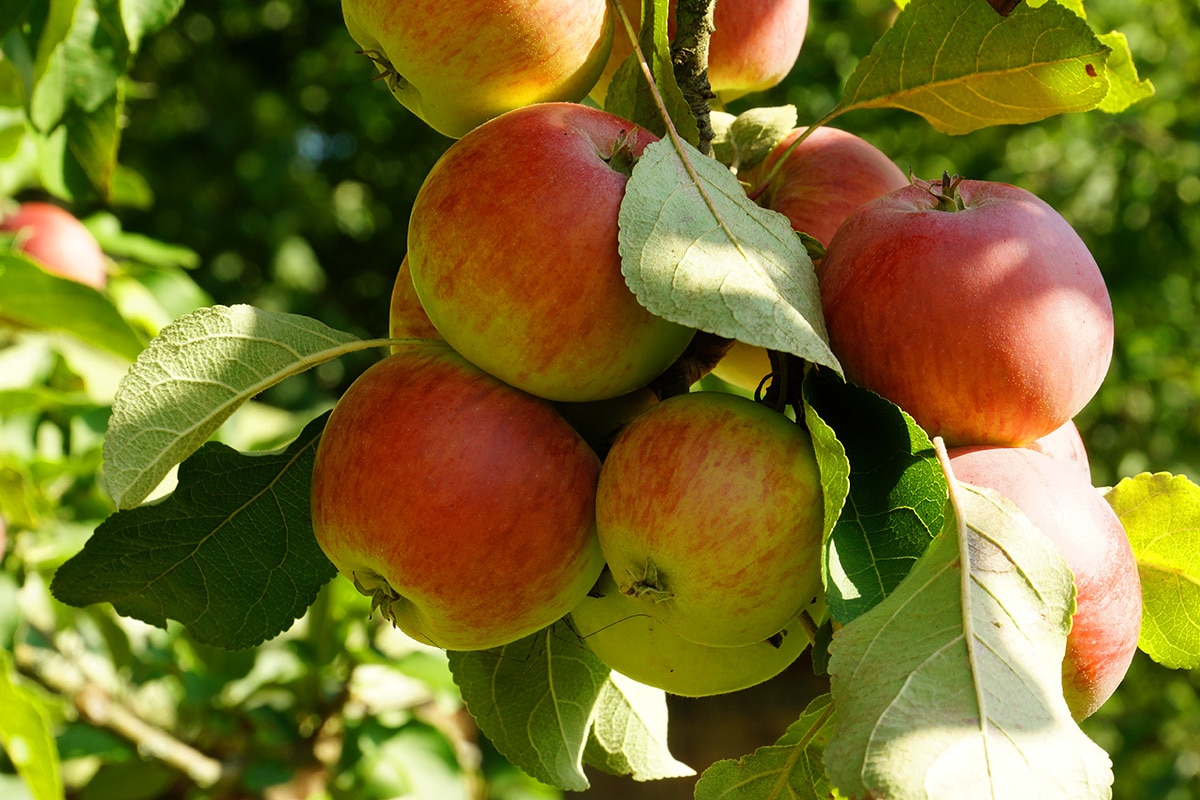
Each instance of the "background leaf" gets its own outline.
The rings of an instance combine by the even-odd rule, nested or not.
[[[584,753],[584,762],[615,775],[630,775],[635,780],[642,781],[691,776],[695,774],[694,770],[672,757],[667,744],[668,714],[665,692],[634,681],[615,671],[610,673],[610,680],[604,684],[596,703],[592,729]]]
[[[843,509],[826,540],[824,560],[827,605],[834,620],[845,624],[872,608],[899,585],[942,528],[948,488],[928,437],[900,407],[865,389],[839,380],[834,375],[814,370],[807,376],[804,388],[807,418],[817,440],[814,416],[833,432],[844,449],[849,465],[849,492]]]
[[[1106,62],[1109,84],[1109,92],[1099,106],[1099,110],[1109,113],[1119,113],[1134,104],[1153,95],[1155,91],[1153,82],[1139,77],[1126,36],[1122,32],[1113,31],[1099,37],[1100,41],[1111,50]]]
[[[271,312],[248,306],[214,306],[186,315],[163,329],[143,352],[122,381],[114,401],[104,448],[105,484],[120,509],[134,506],[148,495],[172,467],[200,447],[240,405],[280,380],[351,351],[380,345],[378,341],[363,341],[304,316]]]
[[[969,786],[973,796],[1109,798],[1112,775],[1108,756],[1077,727],[1062,696],[1061,665],[1074,608],[1072,575],[1058,551],[1015,507],[996,493],[962,485],[952,493],[958,517],[948,515],[946,528],[897,589],[878,605],[835,634],[831,647],[832,694],[838,707],[837,727],[824,756],[829,776],[840,790],[855,797],[873,791],[892,800],[960,798]]]
[[[1023,5],[1004,18],[982,0],[913,0],[899,13],[891,29],[885,33],[852,73],[833,116],[858,108],[901,108],[918,114],[943,133],[962,134],[993,125],[1029,123],[1059,114],[1096,108],[1109,93],[1104,64],[1108,49],[1097,39],[1086,22],[1066,8],[1052,2],[1036,9]]]
[[[33,692],[18,683],[11,657],[5,650],[0,649],[0,708],[4,709],[0,716],[0,743],[35,800],[57,800],[64,797],[64,789],[59,768],[59,755],[52,728],[50,715],[45,703]]]
[[[207,444],[180,466],[178,486],[172,495],[158,503],[112,515],[95,532],[82,551],[58,569],[50,589],[60,601],[78,607],[109,601],[119,613],[164,628],[168,617],[184,623],[195,640],[227,649],[251,648],[287,629],[313,602],[319,589],[337,573],[318,545],[311,527],[310,504],[311,469],[325,416],[312,421],[287,449],[271,454],[245,455],[217,442]]]
[[[1146,473],[1120,481],[1106,496],[1124,526],[1137,560],[1143,599],[1143,616],[1138,646],[1157,662],[1176,669],[1194,669],[1200,666],[1200,487],[1183,475]]]
[[[833,704],[831,696],[827,694],[813,700],[798,719],[775,744],[757,749],[754,753],[741,758],[718,761],[705,770],[696,786],[695,800],[828,800],[833,789],[826,777],[822,761],[825,749],[833,728]]]
[[[0,321],[5,320],[32,328],[61,331],[70,334],[87,343],[130,360],[135,359],[145,346],[144,340],[122,317],[109,299],[101,292],[72,280],[53,275],[22,254],[9,251],[0,253]]]
[[[619,240],[624,278],[646,309],[671,321],[776,351],[792,353],[808,361],[841,370],[828,344],[812,261],[784,215],[756,207],[727,168],[684,143],[680,152],[670,140],[649,144],[635,166],[619,213]]]

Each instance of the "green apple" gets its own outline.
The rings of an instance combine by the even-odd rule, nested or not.
[[[571,621],[584,642],[607,666],[637,681],[680,696],[698,697],[734,692],[763,682],[779,674],[796,660],[810,643],[798,623],[791,623],[776,634],[758,643],[735,647],[712,647],[688,641],[654,618],[646,614],[639,601],[620,592],[610,572],[606,570],[593,590],[571,613]]]
[[[596,519],[601,548],[620,591],[647,614],[689,641],[720,648],[761,643],[788,625],[821,592],[820,557],[823,532],[823,499],[819,473],[809,433],[784,415],[744,397],[720,392],[694,392],[670,397],[642,413],[621,431],[604,461],[597,490]]]
[[[653,135],[612,114],[578,104],[546,103],[511,111],[479,127],[451,146],[434,166],[415,198],[409,225],[408,253],[413,283],[422,306],[444,339],[473,363],[515,387],[550,400],[578,402],[616,397],[644,386],[670,366],[684,351],[695,332],[652,314],[640,305],[623,278],[618,242],[618,214],[632,166]]]
[[[408,109],[443,134],[456,139],[487,120],[509,110],[538,102],[580,100],[591,90],[607,61],[613,37],[613,16],[605,0],[462,0],[450,3],[427,0],[342,0],[343,19],[351,36],[376,65],[395,97]]]
[[[569,612],[594,585],[604,565],[594,527],[594,500],[600,460],[548,402],[511,388],[468,363],[441,341],[413,342],[366,370],[341,397],[328,421],[317,450],[312,482],[312,520],[318,544],[339,570],[404,632],[423,642],[448,649],[473,650],[504,645],[549,625]]]

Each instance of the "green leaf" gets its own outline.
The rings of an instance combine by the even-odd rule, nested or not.
[[[945,478],[928,437],[903,410],[867,389],[843,382],[830,374],[812,370],[803,385],[807,418],[816,443],[829,435],[817,432],[825,428],[835,434],[849,464],[849,495],[827,538],[823,559],[826,587],[826,602],[833,619],[846,624],[879,603],[898,586],[943,527],[947,490]],[[826,485],[824,465],[821,482]]]
[[[169,618],[184,623],[195,640],[227,649],[251,648],[287,629],[313,603],[319,589],[337,573],[320,549],[311,528],[310,491],[312,465],[325,418],[311,422],[294,442],[281,452],[248,456],[219,443],[208,443],[180,466],[176,491],[159,503],[114,514],[101,524],[80,552],[57,570],[50,591],[62,602],[78,607],[109,602],[120,613],[163,628]]]
[[[665,695],[659,690],[643,686],[611,672],[583,643],[565,620],[501,648],[471,652],[449,651],[450,667],[466,704],[480,728],[502,755],[534,778],[564,790],[583,791],[590,786],[583,769],[584,760],[597,767],[645,780],[692,774],[690,769],[673,758],[667,749]]]
[[[35,800],[59,800],[65,796],[59,765],[59,757],[49,711],[45,704],[35,693],[18,683],[16,673],[9,654],[0,648],[0,708],[4,709],[0,716],[0,743]]]
[[[662,102],[678,133],[693,146],[699,142],[699,130],[695,119],[676,81],[670,55],[670,43],[667,37],[668,0],[653,0],[643,3],[643,15],[638,36],[639,46],[645,57]],[[635,50],[618,68],[614,74],[605,98],[605,110],[637,124],[661,137],[666,135],[667,128],[653,90],[643,73]],[[623,8],[620,3],[614,3],[612,7],[617,14],[615,36],[629,36],[621,18]]]
[[[1109,113],[1119,113],[1135,103],[1154,95],[1155,89],[1150,79],[1141,79],[1138,74],[1127,39],[1123,33],[1114,31],[1098,37],[1111,51],[1106,63],[1109,86],[1109,91],[1099,106],[1099,110]]]
[[[384,340],[363,341],[307,317],[242,306],[211,306],[184,316],[164,328],[141,354],[118,386],[104,446],[105,485],[119,508],[129,508],[141,502],[173,467],[202,445],[238,407],[262,391],[288,377],[352,351],[382,345]]]
[[[584,762],[614,775],[630,775],[635,780],[641,781],[690,776],[695,774],[694,770],[672,757],[667,744],[668,712],[664,691],[636,682],[617,672],[611,672],[609,681],[603,685],[595,706],[592,730],[584,751]]]
[[[684,143],[662,140],[647,147],[633,170],[619,214],[619,244],[625,280],[646,308],[667,320],[776,351],[792,353],[808,361],[841,370],[828,344],[813,263],[784,215],[755,206],[727,168]]]
[[[96,193],[106,199],[110,196],[112,182],[115,174],[124,108],[124,94],[119,85],[115,92],[93,110],[85,111],[75,108],[68,111],[64,119],[67,130],[67,144],[68,150],[88,179]]]
[[[951,491],[953,509],[945,528],[902,584],[881,603],[836,633],[831,646],[832,693],[838,708],[836,730],[825,752],[825,766],[835,786],[852,797],[871,793],[894,800],[958,800],[967,786],[978,797],[1060,797],[1081,800],[1111,797],[1112,772],[1108,755],[1078,729],[1062,696],[1061,666],[1074,608],[1073,577],[1057,549],[1011,503],[991,491],[960,485]]]
[[[144,340],[122,317],[110,300],[102,293],[93,288],[48,272],[23,254],[0,251],[0,319],[31,328],[60,331],[72,335],[89,344],[130,360],[135,359],[144,347]]]
[[[1194,669],[1200,666],[1200,487],[1182,475],[1145,473],[1119,482],[1107,495],[1127,534],[1137,560],[1143,599],[1143,616],[1138,647],[1156,661],[1170,668]]]
[[[795,106],[787,106],[750,109],[735,117],[721,112],[712,112],[711,119],[715,134],[713,144],[714,156],[722,163],[739,171],[749,169],[763,162],[774,147],[788,135],[798,125],[798,112]]]
[[[829,798],[833,790],[826,776],[822,762],[825,748],[832,733],[834,708],[831,696],[827,694],[814,699],[799,718],[774,745],[760,747],[753,753],[736,760],[728,759],[715,762],[701,776],[695,788],[695,800],[824,800]]]
[[[863,108],[902,108],[920,115],[939,131],[960,135],[991,125],[1030,123],[1053,115],[1095,109],[1109,93],[1105,64],[1108,50],[1080,17],[1054,2],[1036,9],[1021,5],[1009,17],[1001,17],[983,0],[914,0],[901,11],[892,25],[855,69],[832,116]]]
[[[131,53],[120,15],[119,3],[108,0],[78,0],[70,33],[63,42],[64,72],[62,76],[68,96],[73,104],[89,113],[98,109],[113,96],[131,63]]]
[[[583,755],[591,727],[593,710],[606,688],[611,670],[601,663],[564,621],[544,630],[503,647],[477,651],[449,651],[450,666],[467,707],[486,736],[508,760],[542,782],[570,791],[583,791],[590,786],[583,769]]]
[[[144,36],[151,34],[163,28],[176,16],[183,6],[183,0],[120,0],[120,11],[126,37],[131,52],[137,51]]]

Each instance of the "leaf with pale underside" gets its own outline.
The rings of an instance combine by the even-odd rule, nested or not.
[[[981,0],[914,0],[906,5],[892,25],[855,69],[832,116],[862,108],[902,108],[922,116],[941,132],[961,135],[987,126],[1035,122],[1052,115],[1095,109],[1109,93],[1105,62],[1109,52],[1083,19],[1055,2],[1034,9],[1024,4],[1004,18]]]
[[[200,447],[237,408],[264,390],[288,377],[355,350],[381,346],[379,340],[365,341],[306,317],[243,306],[213,306],[185,315],[163,329],[138,358],[118,386],[104,446],[104,483],[119,508],[129,508],[141,502],[174,466]]]
[[[838,708],[835,733],[825,752],[825,764],[833,784],[852,797],[873,793],[894,800],[962,800],[966,798],[1070,797],[1076,800],[1111,797],[1112,765],[1103,750],[1085,736],[1073,720],[1062,694],[1061,666],[1074,605],[1072,575],[1056,548],[1010,503],[992,491],[953,485],[946,527],[901,585],[880,604],[836,633],[831,646],[832,693]]]
[[[695,788],[695,800],[828,800],[832,791],[822,763],[824,750],[833,729],[834,709],[831,696],[827,694],[813,700],[798,719],[775,744],[759,748],[753,753],[738,759],[728,759],[715,762],[701,776]]]
[[[1154,660],[1170,668],[1193,669],[1200,667],[1200,488],[1185,476],[1162,473],[1145,473],[1119,482],[1106,496],[1125,529],[1137,561],[1143,597],[1143,614],[1138,646]]]
[[[666,744],[666,706],[662,691],[639,685],[615,675],[587,648],[567,622],[563,621],[506,646],[479,651],[449,651],[450,668],[468,709],[485,735],[507,759],[538,780],[571,792],[589,788],[584,763],[644,780],[692,774],[691,770],[671,757]]]
[[[633,170],[619,214],[619,243],[624,277],[642,305],[655,314],[680,324],[780,352],[786,352],[839,371],[841,367],[828,345],[813,263],[785,216],[756,206],[726,167],[683,142],[666,138],[647,147]]]
[[[753,108],[735,116],[722,112],[712,112],[711,121],[715,136],[713,142],[714,156],[722,163],[739,171],[752,168],[763,162],[778,143],[788,136],[798,125],[798,109],[790,105],[781,107]]]

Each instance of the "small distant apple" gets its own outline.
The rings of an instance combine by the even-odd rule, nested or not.
[[[547,101],[579,101],[591,90],[607,61],[613,37],[613,16],[605,0],[545,0],[515,3],[510,0],[462,0],[450,3],[427,0],[341,0],[344,19],[350,35],[373,60],[396,99],[441,134],[457,139],[492,117],[519,107]]]
[[[634,391],[657,377],[683,353],[695,332],[650,313],[639,302],[623,278],[618,238],[618,215],[633,164],[655,136],[622,118],[581,104],[543,103],[509,112],[480,126],[451,146],[436,163],[416,196],[408,228],[408,257],[416,295],[440,335],[471,362],[513,386],[549,400],[576,402],[607,399]]]
[[[619,434],[603,463],[596,498],[596,521],[601,547],[618,588],[645,613],[689,641],[718,648],[759,644],[791,623],[802,609],[823,593],[820,568],[824,515],[822,485],[809,432],[784,415],[745,397],[720,392],[698,391],[669,397],[636,417]]]
[[[1077,608],[1068,637],[1062,670],[1064,695],[1072,714],[1078,721],[1092,714],[1110,697],[1125,676],[1137,648],[1142,614],[1141,584],[1136,560],[1122,524],[1109,504],[1081,473],[1077,464],[1053,458],[1026,448],[1000,447],[976,447],[949,450],[950,466],[957,480],[994,490],[1015,504],[1058,549],[1074,576]]]
[[[40,202],[28,202],[20,205],[16,211],[0,219],[0,231],[16,232],[16,247],[34,259],[49,272],[102,290],[107,284],[106,259],[99,244],[89,230],[71,213],[56,205]]]
[[[414,639],[446,649],[472,650],[503,646],[565,617],[594,585],[604,565],[594,524],[594,501],[600,460],[549,403],[514,389],[470,364],[441,341],[414,341],[366,370],[339,399],[322,434],[313,468],[311,502],[313,527],[319,546],[337,567],[383,614]]]
[[[586,645],[610,668],[639,682],[679,696],[699,697],[734,692],[763,682],[779,674],[796,660],[810,643],[798,623],[791,623],[773,636],[760,642],[740,647],[711,647],[688,641],[645,612],[638,601],[620,592],[610,572],[605,570],[596,586],[571,612],[571,621]]]
[[[389,304],[389,337],[399,339],[403,338],[440,340],[442,338],[430,320],[420,302],[412,282],[407,254],[402,260],[394,282]],[[392,346],[394,351],[402,345]]]

